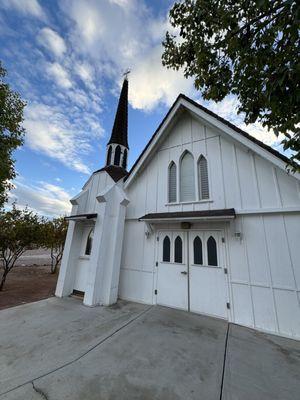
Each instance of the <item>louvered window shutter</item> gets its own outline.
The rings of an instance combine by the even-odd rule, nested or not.
[[[198,166],[199,184],[199,195],[200,199],[208,199],[209,197],[209,187],[208,176],[207,161],[205,157],[201,156],[199,160]]]
[[[169,202],[176,202],[176,189],[177,191],[176,182],[176,164],[173,162],[172,162],[169,168]]]
[[[181,161],[180,168],[180,201],[184,202],[187,201],[194,201],[195,199],[195,191],[194,168],[194,163],[193,156],[189,153],[187,152],[183,157]]]

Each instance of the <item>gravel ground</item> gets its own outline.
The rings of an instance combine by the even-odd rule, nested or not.
[[[3,309],[48,298],[54,296],[57,278],[57,274],[51,274],[49,265],[28,265],[24,266],[15,266],[8,275],[2,292],[0,292],[0,310]],[[0,269],[0,272],[2,276],[2,269]],[[42,262],[40,258],[38,262]]]

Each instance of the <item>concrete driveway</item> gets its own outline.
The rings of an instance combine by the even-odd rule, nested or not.
[[[115,400],[154,399],[171,400],[184,399],[269,400],[298,400],[300,391],[300,342],[260,333],[216,319],[176,310],[121,301],[113,307],[86,308],[78,299],[60,299],[52,298],[38,302],[0,311],[0,400]]]

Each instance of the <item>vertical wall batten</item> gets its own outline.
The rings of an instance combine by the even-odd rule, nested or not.
[[[252,164],[254,179],[254,184],[256,188],[256,192],[258,204],[261,209],[262,206],[261,196],[260,192],[258,180],[257,174],[257,170],[255,158],[253,153],[251,151],[251,156]]]
[[[280,192],[277,176],[276,169],[273,165],[272,167],[273,177],[275,189],[276,190],[277,200],[279,207],[283,207],[283,204]]]
[[[226,195],[225,184],[224,171],[223,154],[222,144],[221,140],[221,136],[219,136],[219,143],[220,155],[221,165],[222,177],[222,181],[224,197],[224,208],[227,208],[227,202]]]
[[[234,153],[234,163],[236,174],[237,181],[238,185],[238,188],[240,200],[240,206],[242,210],[243,208],[243,202],[241,190],[240,176],[239,171],[238,164],[237,160],[236,147],[237,146],[233,145]]]
[[[270,257],[268,244],[267,239],[265,223],[264,218],[265,217],[261,216],[263,225],[264,236],[266,249],[267,255],[267,259],[269,272],[271,287],[273,302],[273,308],[275,319],[276,324],[277,332],[279,332],[279,324],[277,312],[276,301],[274,290],[273,279],[271,266],[271,262]]]
[[[246,260],[248,275],[248,287],[250,295],[251,301],[251,306],[253,322],[254,326],[256,325],[255,315],[254,308],[253,295],[251,281],[251,276],[250,269],[248,252],[247,239],[245,241],[245,252]],[[241,217],[241,222],[242,230],[244,233],[244,217]]]
[[[283,224],[284,228],[285,236],[287,244],[288,252],[290,260],[292,271],[294,282],[294,286],[297,296],[297,283],[294,266],[292,257],[291,252],[289,240],[287,233],[286,223],[284,215],[282,215]]]

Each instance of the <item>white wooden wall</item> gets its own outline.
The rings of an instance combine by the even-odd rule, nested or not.
[[[292,336],[300,336],[300,213],[295,211],[300,208],[300,186],[298,180],[231,139],[225,134],[204,124],[186,112],[178,121],[164,141],[136,179],[128,186],[127,191],[130,201],[127,210],[119,292],[121,297],[148,303],[154,303],[153,289],[155,256],[155,234],[146,240],[145,233],[145,224],[137,220],[146,213],[234,208],[238,215],[236,223],[243,235],[243,241],[233,238],[232,232],[228,229],[228,263],[231,299],[233,303],[232,320],[238,323]],[[185,150],[189,150],[194,156],[195,167],[201,153],[207,158],[211,199],[180,204],[168,204],[168,166],[171,161],[175,161],[179,175],[179,158]],[[197,186],[197,174],[195,174],[195,183]]]
[[[252,326],[263,330],[300,338],[300,251],[299,247],[300,231],[300,215],[290,214],[279,215],[275,214],[264,214],[262,215],[245,215],[238,218],[243,236],[242,240],[235,239],[228,229],[228,264],[232,310],[232,321],[243,325]]]
[[[85,201],[81,202],[77,210],[77,214],[94,213],[96,208],[97,201],[96,196],[107,187],[111,184],[114,184],[114,182],[110,176],[106,173],[100,172],[98,173],[94,173],[89,179],[83,187],[83,191],[86,191]]]

